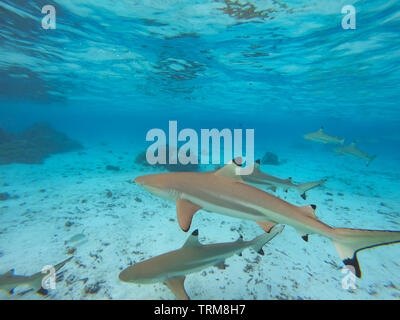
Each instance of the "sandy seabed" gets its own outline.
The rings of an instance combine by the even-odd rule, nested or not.
[[[134,164],[134,158],[141,150],[121,146],[91,145],[83,151],[52,156],[42,165],[0,165],[0,192],[7,192],[11,198],[0,202],[0,275],[14,268],[17,275],[30,275],[41,270],[44,265],[55,265],[73,254],[75,258],[63,267],[55,290],[50,290],[48,296],[42,297],[22,286],[17,288],[12,296],[0,290],[0,299],[175,299],[175,295],[163,284],[138,285],[119,282],[118,274],[130,264],[182,247],[189,234],[180,230],[177,221],[175,204],[153,196],[132,182],[136,176],[157,172]],[[400,299],[400,244],[374,248],[359,252],[358,256],[364,278],[356,280],[356,289],[348,290],[342,288],[343,266],[330,240],[317,235],[311,235],[308,243],[304,242],[292,227],[287,226],[281,234],[264,247],[265,255],[261,256],[247,248],[241,257],[236,255],[226,260],[228,267],[224,270],[211,267],[187,276],[184,286],[192,299]],[[317,204],[317,218],[332,226],[371,229],[400,230],[399,203],[400,175],[392,161],[378,158],[368,169],[363,161],[322,153],[318,155],[304,155],[299,151],[282,149],[279,155],[290,160],[281,166],[262,166],[263,171],[282,178],[293,177],[294,182],[307,182],[327,178],[325,185],[309,192],[305,201],[294,191],[284,192],[279,189],[276,195],[296,205]],[[199,210],[194,217],[190,231],[199,229],[199,240],[204,244],[234,241],[241,235],[248,241],[263,232],[254,222],[241,220]],[[73,244],[67,241],[81,232],[86,238]],[[120,166],[120,171],[105,170],[107,165]]]

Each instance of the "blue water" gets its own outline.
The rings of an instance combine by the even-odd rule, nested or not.
[[[319,218],[330,225],[348,227],[346,220],[337,220],[334,212],[346,207],[369,214],[348,216],[350,227],[400,230],[398,168],[400,157],[400,44],[398,40],[400,27],[400,2],[393,0],[347,1],[234,1],[226,0],[204,1],[109,1],[105,0],[47,1],[2,0],[0,4],[0,127],[9,132],[21,132],[35,123],[45,122],[84,145],[84,158],[74,152],[47,157],[43,164],[0,164],[0,191],[20,196],[0,203],[3,232],[0,238],[0,274],[18,266],[19,274],[31,274],[42,265],[61,261],[65,258],[63,241],[86,228],[93,234],[77,253],[77,260],[84,261],[88,252],[95,249],[95,228],[102,218],[93,216],[74,231],[65,230],[64,222],[58,215],[74,209],[86,191],[94,199],[106,189],[130,195],[124,206],[139,205],[139,210],[174,216],[175,206],[148,194],[137,186],[119,187],[122,182],[150,172],[134,163],[136,155],[147,148],[146,133],[153,128],[168,129],[168,121],[178,120],[178,129],[255,129],[255,157],[260,158],[269,150],[288,162],[279,166],[264,166],[263,171],[285,178],[292,177],[299,182],[329,179],[324,188],[310,192],[310,200],[304,201],[292,193],[274,194],[296,205],[306,205],[312,201],[324,209],[327,194],[345,194],[348,198],[334,198],[330,213]],[[389,265],[386,278],[379,280],[379,269],[360,285],[362,293],[334,293],[330,296],[307,294],[306,261],[300,268],[298,281],[304,286],[283,295],[276,282],[270,294],[247,295],[238,285],[231,295],[204,287],[197,296],[204,299],[232,299],[321,298],[336,299],[369,298],[398,299],[398,292],[386,286],[398,270],[394,257],[398,256],[398,245],[377,249]],[[35,219],[27,232],[22,225],[14,230],[8,226],[23,223],[27,206],[45,219],[63,222],[47,236],[58,234],[60,239],[48,247],[51,252],[58,252],[57,261],[42,261],[50,258],[43,253],[42,260],[34,263],[23,260],[30,233],[35,236]],[[96,295],[88,294],[80,287],[68,295],[61,290],[48,296],[55,299],[71,298],[172,299],[173,295],[161,285],[162,292],[152,291],[152,284],[142,296],[129,295],[136,287],[122,286],[118,281],[119,267],[128,267],[125,260],[117,266],[109,265],[105,256],[101,268],[114,276]],[[360,150],[378,157],[366,168],[365,161],[346,155],[338,158],[330,146],[304,140],[303,135],[317,130],[322,126],[329,135],[345,138],[346,145],[355,140]],[[139,260],[179,248],[187,237],[174,223],[177,240],[163,230],[162,248],[155,243],[144,247]],[[225,236],[217,237],[224,225],[215,230],[204,223],[197,226],[209,243],[234,240],[228,227]],[[341,8],[352,4],[356,10],[356,29],[343,30]],[[53,5],[56,10],[56,29],[42,29],[43,5]],[[95,205],[86,207],[88,214],[110,210],[117,216],[126,214],[97,199]],[[251,239],[262,230],[245,220],[246,239]],[[102,169],[107,164],[118,164],[122,172],[112,174]],[[328,246],[337,264],[342,265],[330,243],[320,242],[321,247]],[[43,188],[55,191],[47,197],[31,191]],[[24,242],[12,242],[18,230],[25,233]],[[156,240],[153,231],[143,230],[142,238]],[[154,217],[147,223],[157,229],[162,219]],[[64,278],[78,272],[71,263]],[[107,223],[103,234],[114,234],[115,229]],[[32,243],[32,251],[45,251],[39,243]],[[381,258],[370,254],[371,266]],[[320,257],[309,257],[317,267]],[[87,186],[74,193],[74,185]],[[143,200],[138,205],[134,200],[137,194]],[[102,281],[94,273],[91,282]],[[285,277],[284,267],[276,277]],[[303,241],[294,234],[293,243]],[[231,219],[229,223],[238,224],[240,220]],[[28,294],[19,298],[38,298]],[[372,292],[375,285],[380,295]]]

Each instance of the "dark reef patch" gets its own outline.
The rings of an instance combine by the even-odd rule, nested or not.
[[[261,161],[262,164],[273,165],[280,165],[287,162],[286,160],[281,161],[279,160],[277,155],[271,152],[266,152]]]
[[[120,168],[118,166],[108,165],[106,166],[106,170],[111,171],[120,171]]]
[[[0,201],[4,201],[9,199],[10,197],[8,193],[6,192],[2,193],[0,193]]]
[[[166,155],[167,163],[165,164],[159,164],[159,163],[152,165],[147,162],[146,155],[146,151],[139,153],[135,159],[135,164],[137,164],[145,167],[149,167],[165,169],[172,172],[181,172],[198,171],[201,167],[197,164],[193,164],[189,163],[185,165],[178,162],[177,164],[172,164],[168,163],[169,156],[169,146],[167,143],[166,148]],[[158,149],[155,153],[156,157],[158,154]],[[189,156],[189,154],[186,155]]]
[[[146,157],[146,151],[142,151],[144,152],[139,153],[136,157],[134,162],[137,164],[141,165],[142,166],[149,166],[151,165],[147,162]]]
[[[39,123],[30,127],[20,134],[8,133],[0,127],[0,165],[15,163],[28,164],[42,164],[45,158],[49,157],[50,155],[74,151],[83,149],[83,146],[79,142],[70,139],[64,134],[55,130],[48,123]]]

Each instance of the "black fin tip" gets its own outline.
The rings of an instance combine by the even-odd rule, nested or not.
[[[350,259],[350,258],[343,260],[343,263],[347,266],[351,266],[353,270],[350,270],[355,273],[355,275],[359,278],[361,278],[361,272],[359,264],[356,256],[354,254],[353,258]]]

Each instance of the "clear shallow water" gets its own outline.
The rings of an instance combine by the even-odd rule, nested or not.
[[[106,281],[104,290],[93,296],[85,294],[77,283],[69,297],[62,291],[53,294],[52,298],[162,298],[164,294],[154,293],[150,284],[143,295],[136,296],[138,288],[121,286],[115,278],[128,261],[135,261],[180,247],[187,235],[179,230],[175,220],[174,239],[165,230],[161,231],[162,247],[152,234],[162,220],[133,217],[129,208],[174,219],[174,207],[125,182],[147,171],[133,162],[136,155],[147,147],[146,132],[153,127],[167,128],[169,120],[178,120],[178,128],[255,128],[256,158],[270,150],[289,162],[280,166],[266,166],[263,171],[285,178],[292,176],[299,182],[329,178],[324,188],[312,191],[310,200],[304,201],[292,194],[276,194],[297,205],[317,203],[320,219],[332,225],[397,230],[399,197],[398,170],[400,143],[399,78],[400,46],[398,39],[400,20],[398,1],[253,1],[249,4],[226,1],[4,1],[0,2],[0,127],[10,131],[21,131],[33,123],[46,121],[83,144],[87,154],[83,157],[75,153],[54,156],[41,165],[0,165],[1,178],[9,185],[2,187],[3,191],[21,197],[0,203],[5,231],[1,244],[1,273],[15,266],[20,273],[33,273],[43,262],[28,264],[23,260],[28,241],[42,229],[37,226],[44,219],[56,219],[60,224],[43,237],[58,237],[47,249],[57,253],[61,262],[65,250],[63,241],[85,229],[92,230],[92,237],[77,250],[78,259],[84,261],[97,247],[96,225],[103,225],[104,235],[120,252],[121,261],[113,266],[113,255],[103,256],[101,270],[111,272],[108,279],[92,270],[91,282]],[[320,253],[332,248],[331,257],[339,266],[340,262],[329,242],[304,246],[312,253],[301,257],[297,281],[301,287],[285,293],[291,298],[390,298],[397,297],[385,285],[394,278],[398,249],[397,245],[368,251],[371,275],[360,286],[360,293],[350,294],[337,287],[331,296],[307,295],[307,288],[313,281],[305,276],[304,270],[310,265],[318,266]],[[301,135],[317,130],[321,125],[332,135],[346,138],[346,143],[355,140],[363,151],[379,156],[367,169],[364,162],[350,157],[336,157],[330,147],[305,141]],[[201,214],[197,225],[209,243],[234,240],[238,233],[222,225],[214,230],[207,224],[207,215]],[[255,295],[264,299],[284,297],[280,284],[288,271],[261,269],[266,284],[276,283],[271,293]],[[88,215],[72,232],[64,226],[69,211],[78,216],[83,193],[93,199],[85,209]],[[122,252],[133,240],[128,236],[134,223],[151,228],[138,231],[143,240],[138,258]],[[46,4],[53,4],[57,11],[57,29],[42,30],[40,9]],[[357,30],[343,30],[341,8],[349,3],[357,9]],[[221,293],[219,288],[205,288],[196,293],[203,298],[255,298],[239,289],[231,296]],[[248,239],[260,231],[248,221],[228,220],[235,228],[242,223]],[[384,281],[379,280],[378,251],[389,266]],[[21,223],[33,205],[37,213],[28,230]],[[116,190],[121,203],[117,205],[103,195],[106,189]],[[122,172],[114,174],[103,170],[107,164],[119,164]],[[292,270],[293,263],[279,256],[274,263]],[[120,219],[111,223],[98,213],[106,210]],[[121,223],[127,232],[120,238],[112,235]],[[290,253],[290,246],[275,243],[274,250]],[[337,216],[344,206],[352,210],[345,220]],[[329,290],[328,278],[324,280],[312,287]],[[27,239],[11,242],[18,231],[23,231]],[[241,261],[235,258],[237,275],[243,276]],[[301,241],[294,232],[287,242],[297,244]],[[32,243],[32,252],[44,252],[39,243]],[[74,269],[76,264],[68,268],[68,274],[87,274]],[[371,285],[379,287],[380,295],[369,294]],[[388,203],[390,208],[382,215],[381,203]],[[46,199],[40,189],[54,190]],[[213,221],[221,224],[225,217],[216,216]],[[275,281],[267,277],[268,271],[275,274]],[[143,200],[139,204],[134,200],[137,195]],[[266,259],[264,268],[273,268]],[[166,290],[167,299],[174,297]],[[43,253],[43,261],[51,258]],[[77,184],[83,187],[74,193]],[[28,179],[34,187],[27,186]]]

